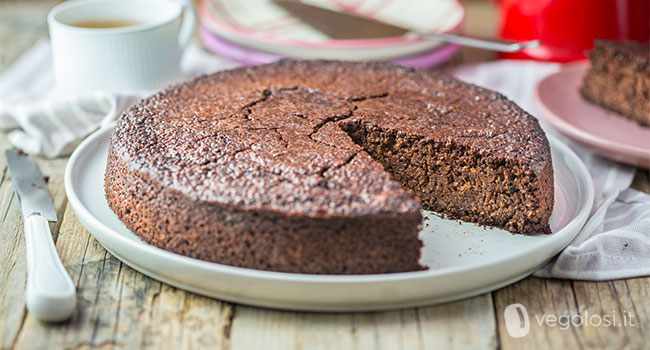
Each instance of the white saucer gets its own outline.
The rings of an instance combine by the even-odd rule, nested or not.
[[[502,230],[479,227],[472,224],[442,219],[429,212],[425,212],[426,220],[421,234],[425,243],[422,261],[431,269],[415,272],[368,275],[313,275],[272,272],[233,267],[193,259],[162,250],[142,242],[122,224],[108,207],[104,195],[104,175],[110,130],[102,129],[90,136],[76,149],[67,165],[65,176],[65,187],[69,202],[81,222],[106,249],[129,266],[151,277],[182,289],[233,302],[273,308],[316,311],[353,311],[390,309],[440,303],[464,298],[484,293],[512,283],[529,275],[565,247],[583,226],[591,209],[594,196],[593,187],[589,174],[580,160],[569,148],[554,138],[550,138],[555,173],[556,201],[551,223],[553,234],[528,236],[511,234]]]

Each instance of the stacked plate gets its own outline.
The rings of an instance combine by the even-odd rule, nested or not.
[[[219,55],[247,65],[270,63],[285,57],[305,59],[332,59],[362,61],[391,61],[398,64],[421,68],[433,67],[449,59],[460,49],[457,45],[425,40],[411,35],[366,39],[343,40],[330,38],[293,16],[270,0],[203,0],[198,9],[202,25],[200,33],[204,46],[209,50]],[[420,32],[458,32],[464,23],[465,11],[456,0],[304,0],[304,3],[338,11],[355,13],[384,22]]]

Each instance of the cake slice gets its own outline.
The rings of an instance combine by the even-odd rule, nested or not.
[[[645,126],[650,126],[650,46],[634,42],[619,42],[596,40],[594,50],[588,54],[591,61],[591,66],[586,74],[580,91],[586,99],[610,110],[616,112]]]

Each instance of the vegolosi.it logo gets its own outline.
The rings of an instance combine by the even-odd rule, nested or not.
[[[527,310],[521,303],[515,303],[507,306],[504,311],[504,319],[507,331],[510,336],[514,338],[519,338],[524,336],[528,334],[530,329],[530,324],[528,315]]]
[[[625,310],[621,311],[612,310],[612,314],[591,314],[586,310],[577,314],[551,315],[535,315],[534,319],[540,327],[544,326],[549,327],[557,327],[564,331],[572,327],[575,328],[586,326],[593,327],[635,327],[634,314]],[[526,307],[518,302],[507,306],[504,311],[504,320],[507,332],[512,338],[520,338],[526,336],[530,330],[530,319]]]

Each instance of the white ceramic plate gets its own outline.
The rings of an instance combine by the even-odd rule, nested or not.
[[[413,55],[431,50],[441,45],[440,42],[422,39],[412,35],[371,39],[349,40],[341,40],[331,39],[305,24],[274,3],[270,0],[203,0],[199,7],[199,13],[202,24],[212,32],[227,41],[252,49],[288,57],[308,59],[371,60],[385,60]],[[326,8],[357,13],[416,31],[437,33],[455,31],[459,29],[464,21],[465,13],[464,9],[457,0],[412,0],[408,1],[380,0],[303,0],[306,2]]]
[[[81,222],[109,252],[133,268],[151,277],[182,289],[233,302],[273,308],[320,311],[349,311],[390,309],[446,302],[481,294],[512,283],[529,275],[565,247],[575,236],[586,220],[593,201],[593,186],[588,173],[579,159],[567,146],[550,137],[555,172],[556,200],[551,222],[552,235],[513,235],[502,230],[479,227],[473,224],[442,219],[430,212],[425,212],[425,226],[421,233],[424,244],[422,262],[431,268],[425,271],[369,275],[315,275],[272,272],[233,267],[189,258],[159,249],[142,242],[121,223],[107,205],[104,195],[103,183],[110,129],[103,129],[90,136],[75,150],[66,168],[65,185],[68,200]]]

